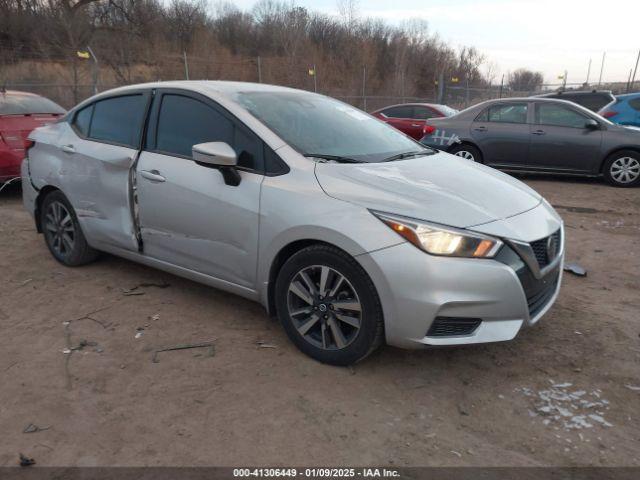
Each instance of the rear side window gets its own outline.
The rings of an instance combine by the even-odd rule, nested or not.
[[[634,109],[637,111],[640,111],[640,97],[637,97],[630,100],[629,101],[629,105]]]
[[[158,121],[156,143],[156,150],[166,154],[192,158],[192,147],[197,144],[209,142],[225,142],[234,148],[238,157],[238,166],[250,169],[262,169],[263,147],[262,142],[258,137],[243,126],[237,125],[230,119],[213,107],[193,98],[176,94],[163,94]]]
[[[413,118],[413,106],[404,105],[402,106],[392,107],[382,111],[385,116],[392,118]]]
[[[482,112],[476,119],[476,121],[485,121],[499,123],[510,123],[525,124],[527,121],[527,114],[528,106],[525,102],[521,104],[513,104],[495,105]]]
[[[584,128],[588,118],[581,114],[571,109],[564,106],[551,104],[538,104],[536,111],[536,123],[542,125],[557,126],[577,128]]]
[[[94,106],[93,104],[84,108],[77,113],[74,120],[73,124],[76,129],[82,136],[87,137],[89,136],[89,129]]]
[[[140,94],[109,98],[95,102],[93,116],[90,125],[89,138],[97,140],[136,148],[139,144],[140,132],[146,104],[144,96]]]

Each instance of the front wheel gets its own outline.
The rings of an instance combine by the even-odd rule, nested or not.
[[[314,245],[301,250],[288,259],[279,272],[276,284],[276,303],[278,316],[288,336],[300,350],[315,359],[324,363],[345,366],[355,363],[367,356],[383,342],[383,318],[381,305],[373,283],[359,264],[347,254],[333,247],[322,245]]]
[[[621,187],[631,187],[640,185],[640,154],[634,151],[624,150],[613,154],[606,160],[603,170],[604,178],[610,185]]]
[[[80,227],[75,211],[66,197],[61,191],[56,190],[47,194],[42,203],[42,211],[40,217],[42,231],[47,245],[54,258],[66,266],[79,266],[93,261],[99,253],[89,246]]]

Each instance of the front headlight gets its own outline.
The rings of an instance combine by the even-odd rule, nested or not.
[[[397,233],[417,247],[433,255],[475,258],[491,258],[495,256],[503,244],[501,240],[481,234],[433,224],[385,213],[372,211],[375,216]]]

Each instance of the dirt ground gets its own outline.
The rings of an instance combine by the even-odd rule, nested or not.
[[[259,304],[108,255],[91,265],[70,270],[54,261],[21,204],[19,188],[10,188],[0,195],[0,465],[16,465],[19,451],[35,458],[39,465],[63,466],[204,465],[266,465],[513,466],[640,465],[640,189],[615,189],[594,181],[528,177],[524,180],[545,196],[565,219],[567,230],[567,260],[577,262],[589,270],[586,278],[566,274],[558,302],[536,327],[524,331],[512,342],[472,347],[407,351],[385,347],[352,369],[324,366],[299,353]],[[216,348],[212,357],[206,348],[159,353],[155,364],[151,352],[163,346],[212,340]],[[89,344],[65,357],[64,321],[70,321],[71,345]],[[46,430],[23,433],[30,423]],[[123,294],[137,285],[136,295]]]

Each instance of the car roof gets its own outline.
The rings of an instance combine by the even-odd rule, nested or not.
[[[637,92],[633,93],[629,93],[617,95],[616,96],[617,99],[620,99],[624,100],[629,99],[640,96],[640,92]]]
[[[208,80],[200,81],[163,81],[129,85],[102,92],[106,95],[111,95],[117,93],[126,93],[127,91],[156,88],[171,88],[192,90],[199,91],[208,91],[219,95],[228,96],[232,96],[237,93],[244,92],[296,92],[313,93],[307,91],[285,87],[258,83],[229,81],[212,81]]]
[[[557,91],[542,93],[544,94],[534,95],[534,97],[544,97],[556,95],[562,96],[567,95],[577,96],[598,94],[603,95],[612,96],[613,94],[611,90],[566,90],[562,91]]]

